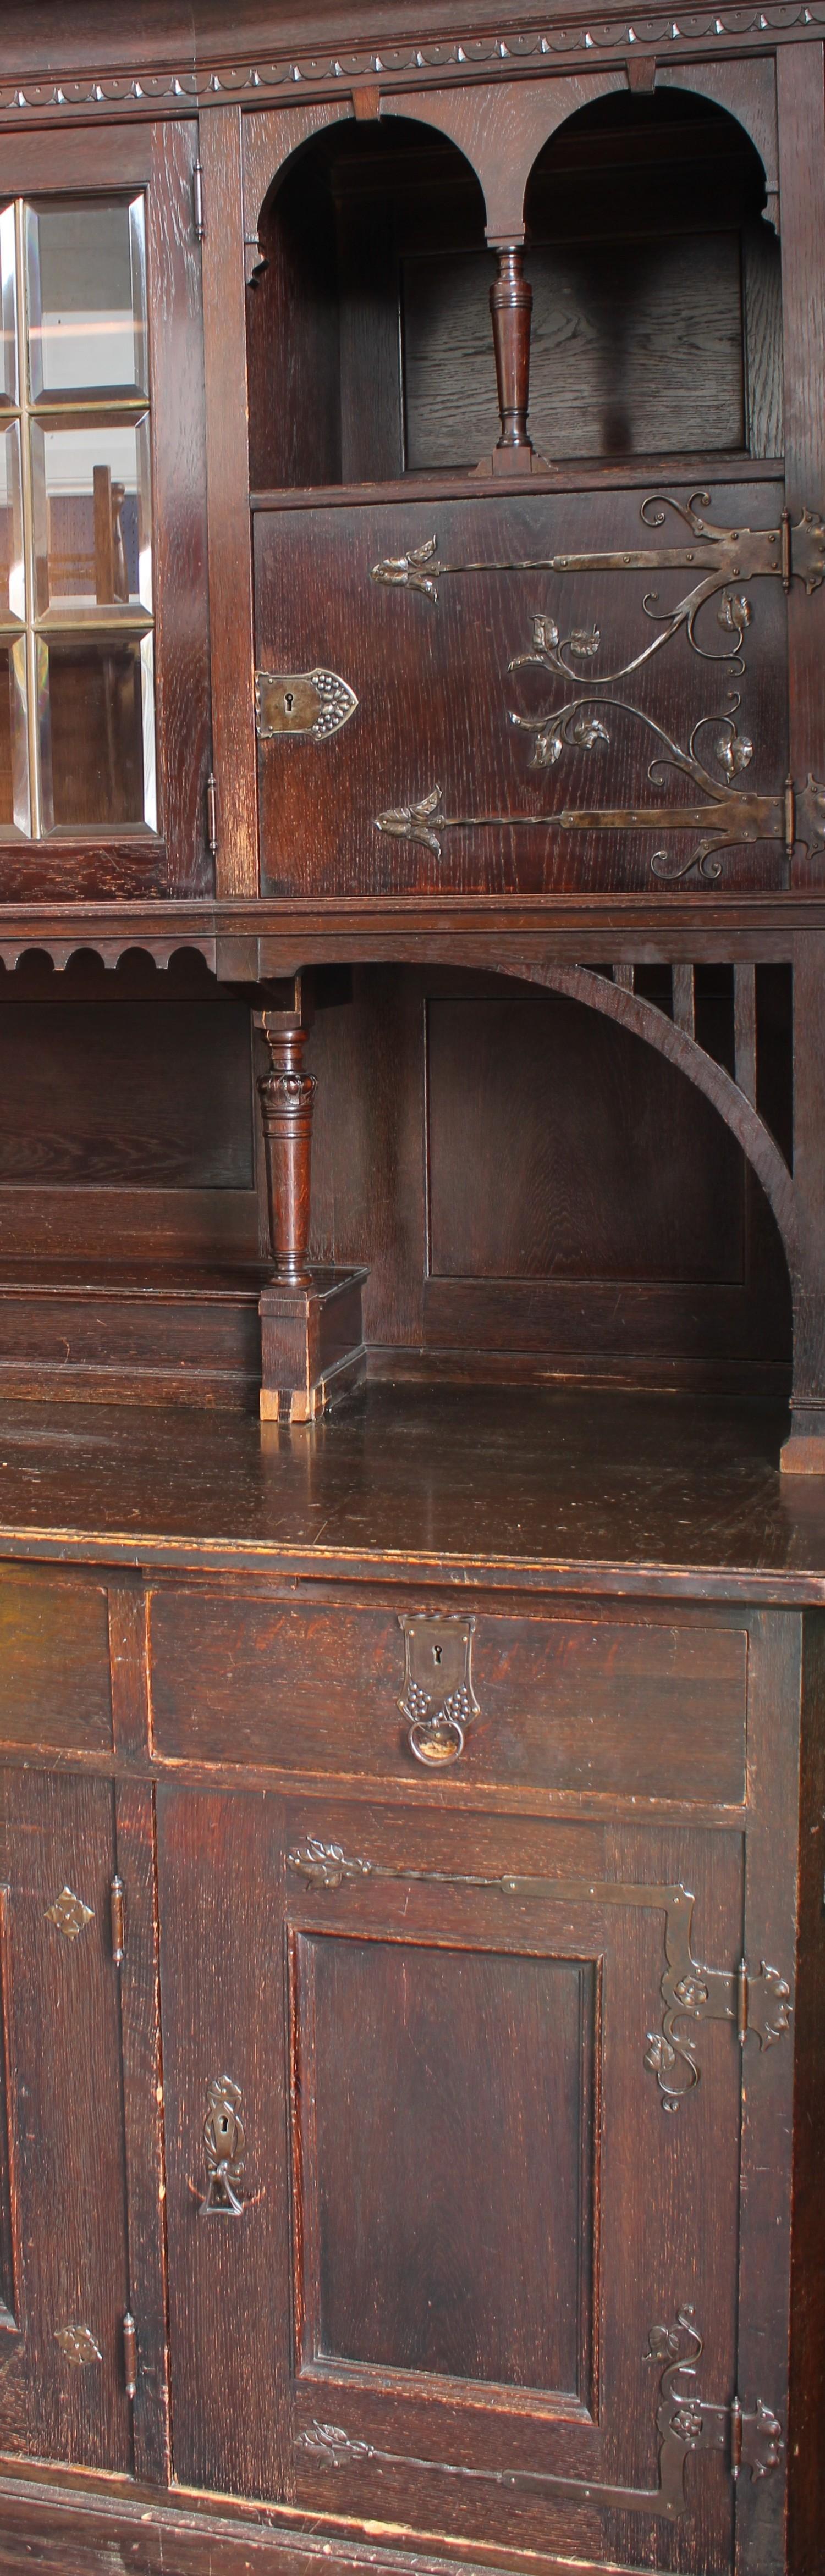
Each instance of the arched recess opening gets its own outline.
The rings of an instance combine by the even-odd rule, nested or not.
[[[717,101],[667,85],[648,94],[615,94],[591,102],[554,132],[534,163],[526,191],[527,268],[533,287],[530,429],[537,450],[552,460],[725,455],[782,455],[781,277],[778,239],[765,211],[770,195],[763,160],[741,122]]]
[[[278,174],[261,208],[258,230],[261,258],[248,289],[250,477],[253,490],[394,480],[444,457],[464,465],[477,462],[463,409],[468,381],[483,371],[496,428],[495,383],[487,292],[495,268],[484,239],[485,205],[480,183],[464,154],[445,135],[409,118],[339,122],[304,145]],[[443,314],[431,281],[452,258],[469,265],[483,278],[471,330],[444,366]]]
[[[518,964],[487,974],[455,962],[356,969],[351,1002],[318,1014],[309,1051],[317,1082],[312,1245],[317,1259],[367,1263],[366,1339],[380,1351],[407,1345],[449,1377],[473,1372],[507,1382],[556,1376],[639,1385],[727,1386],[739,1393],[784,1390],[791,1346],[790,1270],[795,1266],[793,1187],[788,1168],[790,1094],[786,970],[768,968],[758,999],[760,1069],[755,1106],[735,1081],[734,984],[730,967],[636,967],[631,990],[616,970]],[[679,1024],[686,976],[690,974],[694,1037]]]

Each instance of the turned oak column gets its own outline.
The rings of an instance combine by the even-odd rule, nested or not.
[[[310,1213],[312,1131],[316,1082],[302,1068],[309,1031],[298,1025],[285,1025],[280,1013],[263,1013],[260,1024],[270,1054],[270,1068],[258,1078],[264,1140],[271,1245],[274,1274],[279,1281],[296,1286],[309,1285],[312,1277],[308,1264]]]
[[[526,428],[529,402],[530,344],[533,291],[523,272],[523,248],[515,243],[497,245],[498,274],[490,289],[490,296],[501,432],[495,453],[504,463],[524,466],[533,455],[533,443]]]

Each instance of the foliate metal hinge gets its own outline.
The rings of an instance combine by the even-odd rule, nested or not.
[[[136,2324],[131,2312],[125,2311],[122,2322],[124,2381],[126,2395],[130,2401],[134,2401],[137,2393],[137,2368],[138,2360]]]
[[[125,1944],[125,1894],[123,1881],[117,1872],[110,1883],[110,1908],[112,1959],[115,1966],[120,1967],[123,1963]]]
[[[676,2328],[654,2328],[649,2341],[650,2357],[667,2361],[656,2425],[663,2442],[682,2444],[686,2450],[720,2450],[727,2454],[730,2475],[735,2482],[743,2468],[749,2469],[752,2479],[764,2479],[778,2467],[784,2446],[781,2422],[760,2398],[752,2412],[744,2408],[738,2395],[727,2405],[706,2404],[692,2386],[687,2393],[675,2384],[679,2377],[695,2382],[696,2373],[690,2358],[680,2357],[680,2338],[686,2333],[701,2352],[691,2307],[680,2311]]]
[[[733,1971],[711,1968],[693,1958],[690,1946],[690,1916],[693,1900],[685,1889],[672,1890],[665,1937],[667,1968],[661,1982],[663,2011],[660,2029],[648,2032],[644,2064],[657,2078],[666,2109],[675,2110],[684,2093],[700,2080],[691,2034],[679,2025],[706,2019],[734,2022],[741,2047],[752,2033],[763,2050],[775,2043],[788,2031],[790,1986],[778,1969],[763,1960],[757,1973],[750,1972],[744,1957]]]
[[[192,181],[193,201],[193,217],[195,237],[201,243],[205,235],[204,186],[202,165],[199,160],[194,164]]]

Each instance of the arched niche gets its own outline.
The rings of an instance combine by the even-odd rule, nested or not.
[[[449,324],[431,290],[448,259],[474,263],[480,282],[474,345],[464,353],[470,368],[483,369],[492,420],[497,423],[491,331],[487,293],[494,265],[485,244],[485,200],[480,182],[464,151],[434,125],[400,115],[325,119],[319,130],[299,135],[286,156],[286,110],[273,140],[277,157],[254,215],[251,167],[245,191],[246,229],[257,237],[258,255],[247,290],[251,485],[256,490],[394,480],[420,463],[419,411],[431,399],[433,342]],[[451,369],[439,388],[439,402],[461,443],[463,379],[451,344]],[[255,137],[255,186],[265,179],[264,145]],[[475,465],[473,446],[456,462]]]
[[[754,1102],[715,1056],[662,1008],[604,973],[576,965],[520,963],[516,966],[502,965],[499,971],[540,988],[566,994],[636,1035],[678,1069],[710,1103],[733,1134],[765,1193],[779,1232],[793,1289],[799,1278],[799,1237],[793,1178],[783,1152]]]
[[[724,65],[693,77],[687,71],[647,92],[614,94],[588,104],[555,130],[533,162],[526,189],[527,273],[533,285],[530,427],[536,449],[559,462],[569,458],[781,456],[782,450],[781,276],[778,243],[770,222],[776,162],[769,90],[744,77],[750,67]]]

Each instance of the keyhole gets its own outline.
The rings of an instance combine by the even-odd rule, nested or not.
[[[442,1660],[442,1649],[440,1645],[434,1645],[432,1649],[433,1656],[433,1660],[436,1665],[440,1665]]]
[[[284,700],[285,710],[287,714],[291,714],[294,707],[294,693],[290,691],[286,691]]]
[[[219,2126],[221,2136],[225,2138],[228,2134],[229,2130],[229,2119],[226,2113],[220,2115]]]

